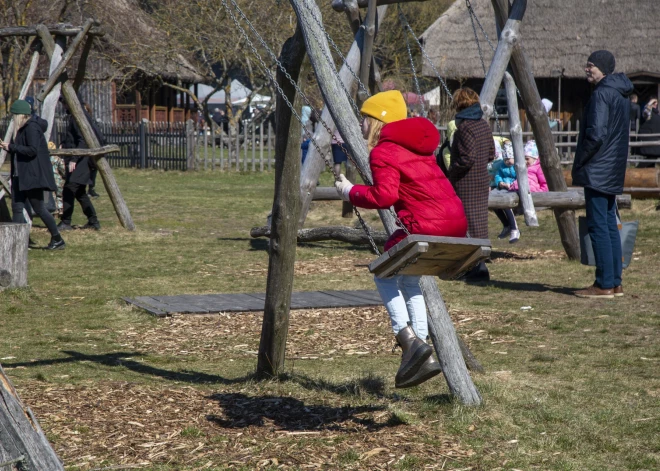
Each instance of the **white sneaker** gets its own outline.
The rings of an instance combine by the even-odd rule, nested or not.
[[[508,236],[511,232],[511,228],[508,226],[504,226],[500,234],[498,235],[498,239],[503,239]]]
[[[515,243],[519,240],[520,236],[520,231],[516,229],[512,229],[511,232],[509,240],[510,245],[511,244]]]

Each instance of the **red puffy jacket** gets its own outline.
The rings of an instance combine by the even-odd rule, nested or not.
[[[393,205],[399,218],[411,234],[418,234],[454,237],[465,237],[467,230],[467,221],[462,204],[448,180],[437,165],[434,154],[439,142],[439,133],[433,124],[424,117],[401,120],[387,124],[382,129],[380,139],[376,147],[370,152],[370,166],[373,177],[373,186],[363,185],[354,185],[350,192],[350,200],[355,206],[370,209],[386,209]],[[407,236],[402,229],[393,233],[385,245],[385,251]]]

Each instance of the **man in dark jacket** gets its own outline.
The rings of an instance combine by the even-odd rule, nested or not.
[[[621,244],[616,217],[616,195],[622,194],[627,162],[630,122],[630,103],[627,97],[633,92],[633,85],[623,73],[614,74],[615,58],[609,51],[600,50],[590,54],[585,70],[588,82],[595,86],[593,93],[585,108],[572,171],[573,184],[584,187],[587,224],[596,262],[596,280],[592,286],[576,292],[576,296],[590,298],[611,298],[623,295],[621,280],[622,272],[622,257]]]
[[[65,184],[63,190],[63,213],[59,226],[60,231],[72,230],[71,224],[75,199],[79,202],[88,221],[81,229],[101,230],[95,209],[86,191],[86,187],[91,184],[91,172],[93,164],[88,156],[79,157],[65,157],[64,160],[67,172]],[[67,133],[63,143],[63,148],[82,149],[88,148],[81,131],[65,104],[68,115]],[[92,122],[91,117],[85,112],[88,121]]]

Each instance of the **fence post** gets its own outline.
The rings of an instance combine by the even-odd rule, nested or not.
[[[260,127],[260,140],[259,138],[260,146],[260,172],[263,172],[264,168],[264,164],[263,157],[264,159],[264,154],[263,149],[264,151],[263,141],[264,135],[263,130],[263,126],[264,122],[263,121]]]
[[[240,122],[237,120],[236,124],[235,133],[236,140],[235,145],[235,163],[236,171],[240,173]]]
[[[271,165],[272,145],[271,141],[272,133],[272,126],[269,120],[268,125],[268,144],[267,161],[267,165],[269,172],[271,169]]]
[[[256,134],[255,123],[253,120],[252,122],[251,142],[252,146],[251,165],[251,169],[253,172],[257,169],[255,167],[256,155]]]
[[[224,131],[222,126],[220,126],[220,138],[219,142],[220,156],[220,168],[221,170],[225,170],[224,151]]]
[[[244,138],[243,147],[243,171],[247,171],[248,161],[248,131],[247,124],[244,120],[243,125],[243,140]]]
[[[187,170],[194,170],[195,160],[195,131],[192,119],[186,122],[186,137],[187,159]]]
[[[211,137],[212,147],[211,168],[213,172],[215,169],[215,154],[216,144],[215,139],[217,128],[217,127],[216,123],[212,121],[211,128]]]
[[[140,168],[145,170],[146,166],[146,162],[147,156],[146,158],[147,151],[146,147],[147,143],[146,136],[146,120],[142,119],[139,123],[138,129],[139,131],[139,148]]]

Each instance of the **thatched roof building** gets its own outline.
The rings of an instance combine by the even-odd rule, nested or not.
[[[559,77],[584,82],[584,66],[590,53],[599,49],[608,49],[616,56],[616,71],[626,73],[633,81],[641,95],[657,94],[660,81],[660,48],[657,43],[660,36],[660,6],[656,0],[528,0],[527,10],[521,26],[522,43],[542,95],[557,97],[555,88]],[[449,79],[461,82],[485,78],[465,0],[458,0],[422,34],[426,50],[438,71]],[[496,45],[497,33],[491,0],[471,0],[471,4],[492,42]],[[488,44],[477,27],[486,67],[490,64],[493,54]],[[426,62],[421,70],[424,75],[435,76],[434,72]],[[562,93],[562,102],[569,98]],[[588,92],[588,87],[584,85],[583,91]]]

